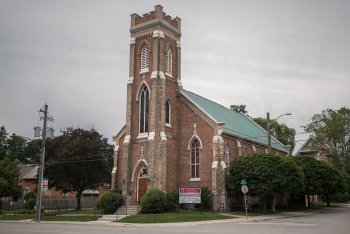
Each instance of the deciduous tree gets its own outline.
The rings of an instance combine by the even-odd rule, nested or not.
[[[102,183],[110,183],[110,177],[113,164],[113,145],[109,144],[107,140],[94,129],[86,130],[79,128],[75,129],[71,128],[67,128],[61,136],[48,140],[47,144],[47,148],[45,172],[45,177],[49,178],[49,187],[66,192],[75,192],[77,199],[77,209],[81,208],[80,200],[83,191],[87,189],[96,190]]]
[[[305,131],[313,134],[316,140],[320,145],[324,147],[324,150],[331,154],[334,158],[336,162],[341,168],[345,169],[350,175],[350,108],[343,107],[338,110],[328,109],[324,110],[319,114],[315,114],[311,119],[309,123],[304,126]]]

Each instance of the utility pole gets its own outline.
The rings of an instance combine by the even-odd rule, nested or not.
[[[267,127],[268,143],[268,153],[271,153],[271,134],[270,119],[270,115],[268,111],[267,114]]]
[[[36,200],[36,222],[40,222],[41,211],[42,203],[42,183],[44,171],[44,167],[45,147],[46,141],[47,123],[48,119],[52,120],[51,119],[48,115],[48,106],[46,103],[45,106],[38,111],[45,114],[43,115],[45,116],[41,117],[43,120],[42,138],[41,151],[41,155],[39,169],[38,189],[38,192]]]
[[[292,115],[292,113],[286,113],[279,116],[271,122],[270,117],[270,115],[268,111],[267,113],[267,129],[268,145],[268,152],[271,153],[271,128],[272,124],[276,121],[281,117],[287,115]]]

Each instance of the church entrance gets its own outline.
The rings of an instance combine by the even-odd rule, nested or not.
[[[146,192],[147,192],[148,188],[148,168],[144,165],[140,170],[138,180],[138,196],[137,199],[139,204],[141,200],[141,199]]]

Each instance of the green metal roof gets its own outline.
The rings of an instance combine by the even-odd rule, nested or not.
[[[224,129],[224,133],[238,137],[244,140],[249,140],[256,143],[268,146],[267,136],[267,132],[247,116],[239,112],[232,110],[214,102],[189,91],[182,89],[181,92],[182,95],[196,106],[210,118],[217,123],[225,123]],[[288,148],[281,143],[277,140],[271,136],[271,142],[272,148],[288,153]]]

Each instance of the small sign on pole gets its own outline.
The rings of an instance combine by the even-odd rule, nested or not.
[[[42,181],[42,190],[43,192],[47,192],[48,190],[48,178],[43,178]]]
[[[242,185],[246,185],[247,183],[246,179],[241,179],[240,184]]]
[[[244,195],[245,210],[246,212],[246,218],[248,221],[247,210],[247,201],[246,194],[248,191],[248,186],[244,184],[241,186],[241,190]]]

